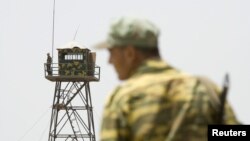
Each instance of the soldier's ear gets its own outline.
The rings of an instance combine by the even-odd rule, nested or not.
[[[133,63],[136,59],[136,57],[137,57],[135,48],[133,46],[129,45],[130,46],[127,46],[124,53],[125,53],[125,58],[129,63]]]

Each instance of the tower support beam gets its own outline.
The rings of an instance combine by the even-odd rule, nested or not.
[[[63,81],[56,81],[55,88],[54,96],[53,100],[51,117],[48,141],[65,141],[69,139],[72,141],[95,141],[95,133],[94,126],[93,111],[90,90],[89,81],[79,82],[71,81],[67,82]]]

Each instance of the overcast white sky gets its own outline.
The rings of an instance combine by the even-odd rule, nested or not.
[[[60,47],[73,39],[76,29],[80,25],[76,40],[92,50],[92,46],[105,38],[110,21],[114,18],[125,15],[134,15],[144,17],[154,22],[161,29],[160,44],[161,54],[164,60],[176,67],[192,74],[207,76],[221,86],[225,72],[229,72],[231,80],[230,92],[228,98],[240,121],[246,124],[250,124],[250,66],[249,62],[250,58],[250,0],[146,0],[128,0],[124,1],[110,0],[101,1],[93,0],[56,0],[56,6],[55,31],[55,49]],[[44,78],[44,71],[43,64],[46,60],[46,53],[51,52],[52,32],[52,16],[53,0],[0,0],[0,82],[1,92],[0,105],[1,109],[0,126],[1,140],[22,141],[36,141],[47,140],[48,134],[50,115],[52,101],[55,83],[49,81]],[[109,93],[119,82],[112,66],[107,63],[108,55],[106,51],[97,51],[97,63],[101,68],[101,81],[90,83],[94,111],[97,139],[100,139],[98,135],[102,110],[104,100]],[[56,50],[54,53],[54,60],[57,56]]]

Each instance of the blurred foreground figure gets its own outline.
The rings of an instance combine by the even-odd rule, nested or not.
[[[218,115],[220,104],[219,96],[221,89],[208,79],[203,78],[202,80],[195,76],[193,76],[176,69],[162,60],[159,54],[158,43],[159,30],[154,24],[144,19],[138,19],[126,17],[115,20],[112,24],[106,41],[97,45],[97,48],[106,48],[110,54],[109,61],[114,67],[118,75],[119,79],[124,81],[121,85],[117,86],[106,102],[103,117],[101,131],[101,141],[203,141],[207,140],[207,124],[217,124]],[[223,122],[219,124],[239,124],[229,104],[226,102],[224,110]]]

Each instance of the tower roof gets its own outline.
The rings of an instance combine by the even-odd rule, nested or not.
[[[58,50],[69,49],[76,48],[85,49],[89,50],[89,49],[83,46],[83,45],[76,41],[71,41],[65,44],[66,45],[61,46],[61,48],[56,49]]]

